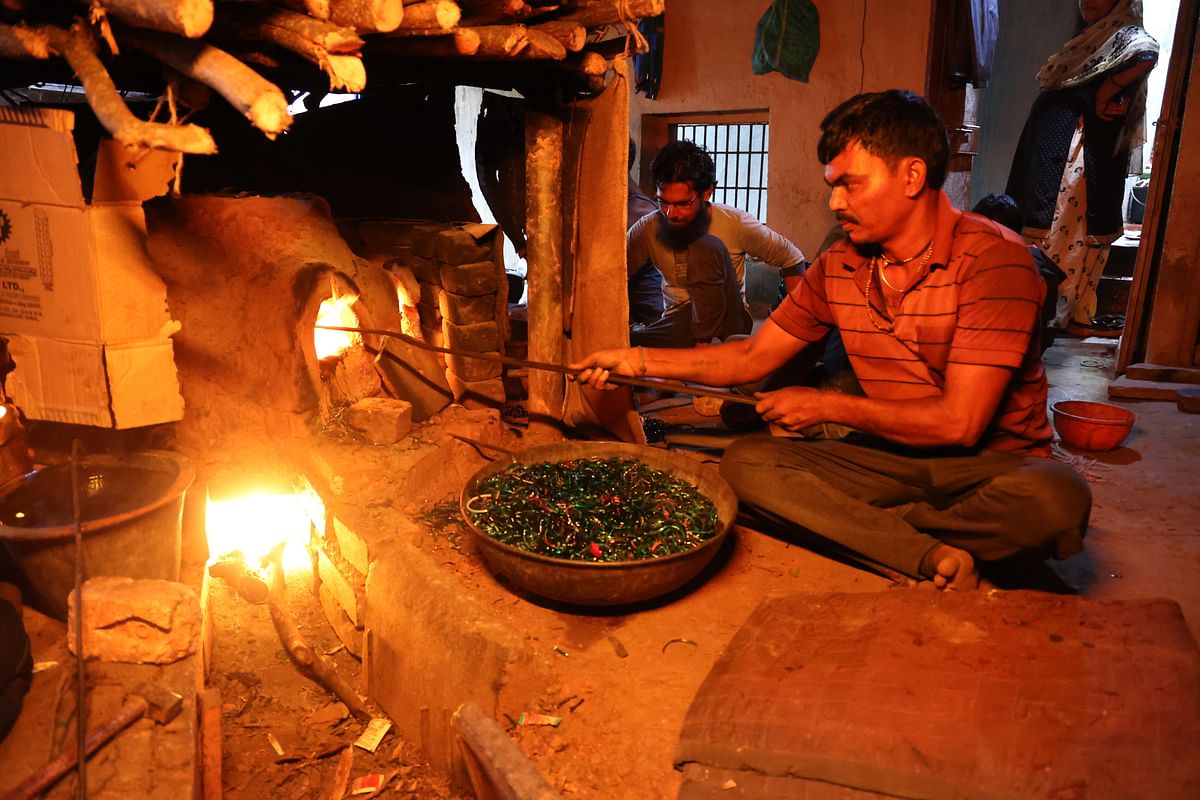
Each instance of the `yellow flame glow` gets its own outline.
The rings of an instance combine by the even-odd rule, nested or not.
[[[282,540],[286,542],[283,555],[284,570],[311,569],[311,561],[306,549],[310,533],[309,519],[296,496],[290,493],[258,493],[220,501],[209,498],[207,505],[206,529],[211,562],[236,551],[241,551],[248,566],[258,567],[261,559]]]
[[[316,324],[340,327],[357,327],[360,323],[350,307],[359,299],[355,294],[339,295],[335,289],[330,297],[321,302]],[[317,329],[314,333],[314,343],[318,360],[337,356],[362,341],[358,333]]]

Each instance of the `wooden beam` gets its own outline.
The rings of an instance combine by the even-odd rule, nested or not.
[[[528,355],[531,360],[564,364],[565,350],[562,240],[563,236],[562,204],[563,122],[559,117],[530,108],[526,109],[526,215],[528,302]],[[563,376],[552,373],[534,371],[529,376],[529,408],[532,427],[538,418],[558,420],[562,418],[565,387]]]
[[[1196,58],[1196,46],[1200,36],[1200,4],[1195,0],[1182,0],[1161,115],[1157,123],[1153,168],[1141,243],[1138,252],[1125,329],[1115,366],[1119,373],[1137,359],[1167,366],[1195,366],[1200,335],[1200,306],[1194,299],[1200,291],[1200,271],[1195,264],[1195,255],[1200,249],[1200,238],[1194,221],[1200,210],[1200,153],[1182,144],[1195,138],[1200,130],[1200,59]]]

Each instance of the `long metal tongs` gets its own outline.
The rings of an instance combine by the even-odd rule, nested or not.
[[[498,363],[511,366],[576,376],[581,372],[563,365],[519,359],[496,354],[481,353],[433,345],[399,332],[384,329],[315,325],[317,329],[368,334],[395,338],[422,350]],[[741,404],[757,405],[758,400],[753,397],[722,391],[710,388],[663,380],[650,380],[612,373],[607,380],[612,383],[654,389],[661,391],[715,398]],[[385,350],[380,350],[392,360],[403,361],[399,357]]]

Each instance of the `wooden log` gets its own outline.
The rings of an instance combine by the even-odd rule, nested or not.
[[[139,147],[197,154],[212,154],[218,150],[208,130],[195,125],[172,125],[141,121],[129,110],[96,53],[96,43],[90,29],[78,22],[69,30],[47,26],[42,29],[49,38],[51,48],[65,58],[83,85],[87,101],[103,127],[110,132],[115,140],[129,147]]]
[[[534,9],[522,0],[458,0],[464,14],[459,24],[466,27],[512,23],[526,18],[534,13]]]
[[[330,90],[357,93],[363,91],[366,85],[366,71],[359,53],[343,54],[331,53],[309,39],[289,29],[266,25],[260,26],[230,26],[237,36],[266,41],[293,52],[314,64],[326,74],[329,79]]]
[[[362,33],[383,33],[395,30],[402,22],[404,14],[404,6],[402,0],[331,0],[331,19],[336,23],[353,28]]]
[[[305,14],[315,19],[324,21],[329,20],[331,15],[330,0],[268,0],[276,5],[280,5]]]
[[[240,4],[231,6],[223,6],[217,21],[233,30],[242,39],[261,39],[278,43],[272,38],[277,30],[285,31],[292,36],[300,36],[328,53],[358,53],[363,45],[363,40],[354,29],[331,22],[316,19],[294,11],[272,8],[256,4]],[[249,29],[254,35],[246,35]]]
[[[430,36],[396,37],[379,37],[370,43],[371,51],[379,51],[394,55],[409,57],[458,57],[473,56],[479,51],[481,41],[476,29],[460,28],[444,35]]]
[[[551,36],[563,45],[568,52],[579,52],[586,43],[587,31],[583,26],[568,22],[555,20],[529,26],[530,30]]]
[[[172,33],[194,39],[202,36],[210,29],[214,15],[213,0],[100,0],[99,5],[112,17],[133,26]]]
[[[43,30],[27,26],[23,24],[11,25],[0,24],[0,58],[11,59],[26,58],[45,59],[51,55],[49,38]]]
[[[518,54],[520,58],[530,59],[564,60],[567,54],[567,48],[556,38],[535,28],[526,28],[526,35],[530,43]]]
[[[287,110],[287,100],[282,91],[229,53],[207,44],[142,30],[126,29],[121,38],[180,72],[213,88],[269,138],[273,139],[290,125],[291,117]]]
[[[571,6],[571,10],[559,17],[559,21],[570,22],[587,28],[629,22],[635,23],[641,19],[664,13],[665,0],[576,0]]]
[[[591,51],[584,51],[579,54],[574,64],[578,71],[585,75],[592,76],[601,76],[605,74],[609,67],[609,61],[599,54]]]
[[[364,699],[340,675],[335,667],[309,645],[300,632],[288,610],[286,581],[282,565],[282,544],[273,550],[269,557],[272,565],[272,573],[267,600],[269,612],[279,637],[291,659],[312,677],[315,681],[342,701],[356,718],[365,723],[375,717],[382,716],[370,701]]]
[[[478,705],[472,702],[460,706],[453,714],[452,723],[462,740],[467,769],[476,797],[495,797],[518,798],[522,800],[558,800],[562,796],[552,788],[533,763],[495,720],[485,715]]]
[[[530,359],[562,365],[566,351],[564,329],[562,185],[564,122],[556,116],[528,108],[525,115],[526,167],[526,218],[528,286],[528,355]],[[532,429],[537,419],[561,419],[565,394],[565,381],[561,375],[536,370],[529,375],[529,409]],[[546,423],[536,423],[540,428]]]
[[[484,26],[469,28],[479,35],[480,43],[476,55],[482,57],[497,57],[502,58],[515,56],[530,44],[527,28],[521,24],[502,26]]]
[[[403,19],[396,33],[407,31],[444,31],[452,29],[458,24],[461,17],[461,11],[459,5],[451,0],[432,0],[405,6]]]

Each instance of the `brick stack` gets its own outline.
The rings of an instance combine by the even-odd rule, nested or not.
[[[507,334],[507,283],[500,250],[501,234],[495,226],[469,225],[453,227],[420,224],[412,229],[410,267],[419,284],[418,310],[422,335],[426,341],[439,346],[472,352],[502,355]],[[501,364],[457,355],[446,355],[445,360],[447,379],[457,401],[468,406],[503,404],[505,399]]]
[[[312,525],[310,548],[314,570],[313,590],[319,599],[322,610],[338,638],[351,654],[361,659],[363,655],[366,635],[364,630],[365,584],[370,562],[369,555],[351,530],[328,509],[321,495],[306,478],[300,478],[296,492]]]

